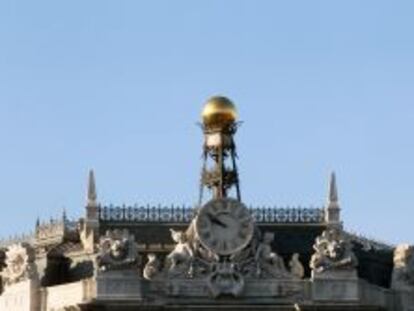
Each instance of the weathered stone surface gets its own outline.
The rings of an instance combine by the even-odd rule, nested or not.
[[[34,280],[26,280],[11,285],[6,287],[4,291],[0,297],[0,310],[9,311],[39,311],[39,286],[38,281]]]
[[[71,308],[77,311],[78,305],[87,302],[95,298],[96,294],[95,283],[93,279],[87,279],[82,281],[49,287],[42,290],[43,301],[43,305],[47,311],[62,310],[66,310]]]
[[[263,298],[267,297],[278,298],[288,298],[290,297],[295,300],[303,300],[305,296],[305,282],[300,281],[296,281],[288,279],[268,279],[264,280],[246,280],[245,289],[242,295],[244,297],[259,297]]]
[[[315,301],[321,301],[334,303],[355,302],[359,300],[358,282],[358,278],[337,278],[314,278],[312,282],[312,299]]]
[[[181,279],[173,279],[168,281],[167,285],[166,290],[168,296],[179,297],[211,297],[210,292],[207,281],[204,279],[189,280]]]
[[[96,279],[97,293],[96,299],[99,300],[138,300],[142,299],[142,279],[136,271],[132,270],[124,270],[122,271],[109,271],[105,273],[99,274]]]

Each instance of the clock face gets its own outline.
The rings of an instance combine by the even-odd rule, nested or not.
[[[217,254],[222,255],[229,255],[238,251],[247,246],[253,236],[254,224],[249,211],[245,205],[234,199],[215,199],[210,201],[200,209],[196,219],[195,228],[198,236],[203,246]]]

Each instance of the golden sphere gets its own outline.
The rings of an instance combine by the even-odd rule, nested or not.
[[[204,126],[209,127],[223,127],[232,123],[236,121],[238,114],[235,106],[228,98],[221,96],[216,96],[209,99],[205,105],[202,111],[202,118]]]

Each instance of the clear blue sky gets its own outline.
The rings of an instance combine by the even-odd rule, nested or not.
[[[414,1],[228,1],[4,1],[0,2],[0,195],[1,203],[0,236],[31,230],[37,216],[44,218],[59,215],[64,206],[72,217],[82,216],[85,200],[87,170],[95,168],[99,198],[102,203],[193,203],[197,201],[202,137],[196,124],[203,103],[210,95],[223,94],[234,100],[244,123],[237,136],[239,151],[243,198],[246,203],[260,205],[322,205],[325,201],[329,171],[336,170],[345,227],[391,243],[414,242],[413,226],[414,210]]]

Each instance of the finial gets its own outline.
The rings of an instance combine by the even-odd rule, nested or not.
[[[204,126],[209,128],[212,127],[223,128],[236,121],[237,117],[237,111],[235,106],[231,100],[223,96],[214,96],[209,99],[205,105],[202,111],[202,117]]]
[[[63,207],[62,215],[62,219],[64,223],[67,221],[67,216],[66,209],[67,208]]]
[[[94,171],[91,169],[89,172],[88,184],[87,203],[88,206],[96,206],[97,204],[96,200],[97,200],[96,186],[95,183]]]
[[[331,202],[338,202],[338,194],[336,180],[336,176],[335,172],[332,172],[330,177],[329,188],[329,194],[328,201]]]
[[[340,217],[340,208],[338,200],[338,193],[336,180],[336,176],[335,172],[332,172],[330,176],[329,184],[328,197],[327,204],[325,210],[325,221],[330,225],[342,227],[342,223]]]

